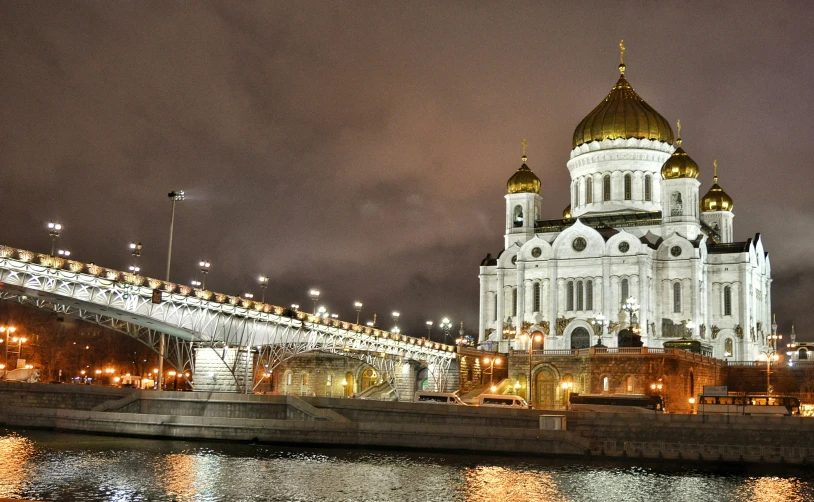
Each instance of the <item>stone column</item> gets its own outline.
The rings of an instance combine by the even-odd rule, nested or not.
[[[485,334],[487,318],[487,306],[488,300],[487,283],[487,279],[482,273],[479,277],[480,281],[479,315],[479,320],[478,343],[482,343],[485,338]]]
[[[525,263],[520,261],[516,262],[517,268],[516,285],[517,283],[517,311],[513,312],[515,315],[515,328],[518,335],[522,332],[522,325],[525,317],[526,307],[524,290],[525,276]]]
[[[533,315],[534,311],[534,293],[533,288],[534,282],[530,279],[526,279],[524,283],[525,299],[525,304],[526,308],[524,312],[524,318],[526,314]]]
[[[497,300],[496,323],[495,328],[498,335],[496,339],[501,340],[503,336],[502,332],[503,330],[503,323],[505,320],[505,281],[504,276],[505,270],[498,268],[497,271],[497,290],[496,288]]]
[[[610,308],[611,294],[610,287],[611,289],[610,272],[610,257],[602,257],[602,272],[601,289],[602,305],[601,303],[602,314],[608,319],[610,319],[611,310]]]
[[[648,331],[649,313],[651,303],[650,301],[648,288],[647,267],[646,257],[642,255],[638,257],[638,291],[640,308],[639,317],[640,332],[644,346],[649,348],[650,344],[650,339]]]
[[[548,317],[550,329],[550,335],[555,336],[555,327],[558,311],[559,292],[558,289],[558,279],[557,262],[551,259],[549,270],[550,274],[548,292],[549,292],[548,313]]]

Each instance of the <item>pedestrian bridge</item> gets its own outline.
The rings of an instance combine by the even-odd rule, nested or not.
[[[194,390],[228,390],[249,393],[282,361],[306,352],[326,352],[362,360],[376,369],[401,399],[411,399],[416,373],[425,367],[436,390],[457,387],[456,347],[329,318],[322,318],[305,312],[187,286],[62,258],[0,245],[0,300],[9,301],[81,319],[136,338],[161,355],[161,339],[166,335],[165,360],[179,372],[191,370]]]

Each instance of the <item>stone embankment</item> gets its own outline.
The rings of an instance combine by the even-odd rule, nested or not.
[[[130,436],[249,441],[354,447],[411,448],[447,451],[469,451],[542,455],[588,455],[721,462],[814,463],[814,419],[793,417],[708,416],[692,415],[608,414],[484,408],[332,398],[303,398],[287,396],[139,391],[85,386],[0,383],[0,422],[11,427],[32,427]],[[543,414],[566,415],[566,430],[539,430],[539,416]]]

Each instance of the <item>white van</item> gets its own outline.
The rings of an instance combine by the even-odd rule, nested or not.
[[[514,395],[497,395],[486,394],[478,396],[477,406],[494,407],[501,407],[518,408],[527,409],[531,407],[528,404],[522,397]]]
[[[420,391],[416,392],[414,401],[416,402],[441,404],[460,405],[466,405],[456,394],[452,393],[451,393]]]

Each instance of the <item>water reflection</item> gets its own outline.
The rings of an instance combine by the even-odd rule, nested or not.
[[[9,497],[21,490],[27,483],[31,474],[29,463],[35,456],[36,450],[33,442],[25,437],[13,433],[0,437],[0,497]]]
[[[25,498],[40,500],[189,501],[297,500],[302,501],[456,501],[493,502],[536,500],[548,502],[579,501],[713,501],[722,500],[771,502],[783,500],[814,501],[814,475],[798,470],[787,476],[745,476],[734,474],[716,475],[697,470],[643,465],[638,467],[611,463],[516,459],[499,457],[290,448],[262,445],[141,440],[32,431],[0,432],[0,497]]]

